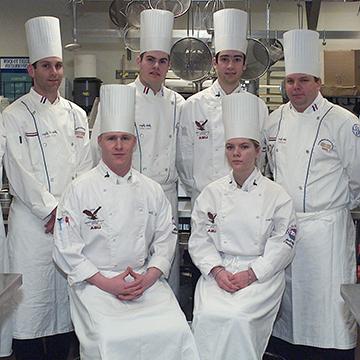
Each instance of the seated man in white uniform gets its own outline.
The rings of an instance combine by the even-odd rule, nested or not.
[[[132,166],[141,173],[149,177],[160,184],[171,204],[173,217],[177,223],[177,211],[178,207],[177,190],[177,172],[175,166],[176,137],[181,108],[184,101],[182,96],[164,86],[164,82],[170,65],[170,51],[172,43],[172,33],[174,17],[170,11],[150,9],[142,11],[140,25],[140,54],[136,59],[139,69],[139,76],[130,86],[136,89],[135,121],[136,125],[137,146],[134,151]],[[170,272],[169,284],[178,297],[179,285],[179,255],[177,250],[173,265]],[[101,155],[97,140],[101,118],[99,112],[93,129],[91,141],[94,162],[96,165]]]
[[[177,230],[172,220],[171,207],[160,185],[132,168],[132,156],[136,142],[134,124],[135,88],[124,85],[103,85],[100,92],[101,110],[100,134],[98,139],[102,152],[102,159],[96,167],[73,183],[64,195],[58,210],[55,231],[55,245],[54,260],[68,276],[72,320],[80,343],[81,358],[85,360],[145,359],[154,360],[199,360],[191,331],[171,289],[164,278],[168,276],[176,244]]]
[[[210,183],[228,174],[230,168],[225,155],[224,148],[225,141],[221,102],[224,97],[230,94],[243,92],[240,82],[242,74],[246,67],[245,62],[245,57],[247,49],[247,29],[248,13],[238,9],[223,9],[214,13],[214,33],[215,55],[213,63],[218,79],[208,88],[191,96],[182,107],[178,136],[177,159],[177,167],[180,178],[185,187],[186,191],[191,198],[193,203],[202,190]],[[259,116],[261,130],[268,115],[268,110],[264,101],[258,98]],[[262,172],[264,156],[261,156],[259,167]]]
[[[189,252],[195,264],[203,274],[196,285],[193,328],[201,360],[258,360],[262,359],[278,311],[285,286],[285,268],[293,258],[296,230],[295,212],[292,200],[282,187],[262,175],[256,165],[256,160],[260,154],[260,137],[257,98],[253,95],[244,93],[224,96],[222,112],[225,130],[226,148],[226,155],[232,170],[228,175],[208,185],[197,198],[192,215],[192,232],[189,243]]]
[[[285,293],[271,341],[271,350],[290,360],[347,360],[354,359],[354,350],[357,340],[355,320],[340,294],[341,283],[356,283],[355,230],[349,209],[360,205],[360,124],[356,116],[345,109],[324,99],[320,93],[321,79],[319,34],[313,30],[290,30],[284,34],[284,47],[286,80],[285,85],[289,101],[271,114],[266,130],[269,141],[269,159],[275,181],[283,186],[293,198],[298,220],[298,245],[295,257],[289,269]]]

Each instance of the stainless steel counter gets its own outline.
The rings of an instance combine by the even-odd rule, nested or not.
[[[15,292],[22,284],[22,276],[21,274],[9,273],[0,273],[0,305],[4,304],[13,296]]]

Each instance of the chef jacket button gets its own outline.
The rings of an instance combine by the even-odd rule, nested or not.
[[[303,187],[301,186],[299,186],[299,190],[303,190]]]
[[[109,216],[112,216],[112,212],[111,213],[110,211]]]
[[[310,151],[307,149],[306,152],[308,155]]]
[[[142,213],[143,212],[143,208],[139,208],[139,212]]]
[[[276,153],[277,152],[280,150],[276,149]]]
[[[74,143],[72,141],[71,146],[74,146]]]
[[[315,119],[319,120],[321,118],[319,116]]]
[[[53,182],[54,182],[54,178],[51,178],[50,181]]]
[[[165,168],[165,171],[168,171],[168,168]]]
[[[72,176],[72,180],[76,179],[74,178],[76,177]]]
[[[145,135],[142,133],[141,132],[140,137],[143,137]]]
[[[47,145],[47,143],[44,142],[43,145],[45,148]]]
[[[172,138],[172,135],[170,133],[169,138]]]
[[[256,216],[256,219],[259,219],[260,217],[261,216]]]

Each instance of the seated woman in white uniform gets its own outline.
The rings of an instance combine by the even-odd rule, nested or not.
[[[256,161],[260,152],[259,144],[260,136],[258,117],[258,101],[255,95],[245,93],[227,95],[222,102],[223,119],[226,139],[225,152],[232,169],[230,174],[208,185],[196,200],[192,216],[192,232],[189,242],[189,251],[193,261],[202,274],[196,286],[193,329],[201,360],[258,360],[262,358],[279,308],[285,285],[285,269],[294,256],[296,225],[295,215],[292,201],[288,194],[279,185],[264,177],[256,167]]]
[[[98,139],[102,152],[102,160],[96,167],[73,182],[64,194],[58,209],[55,236],[54,260],[68,276],[71,312],[75,330],[80,342],[80,352],[82,360],[136,360],[199,360],[194,338],[172,291],[164,278],[168,275],[175,249],[177,231],[171,216],[171,207],[160,185],[131,168],[132,155],[136,141],[134,134],[134,118],[135,88],[124,85],[103,85],[100,92],[101,108],[101,131]]]

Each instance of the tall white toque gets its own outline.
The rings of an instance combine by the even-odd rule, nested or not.
[[[60,27],[60,23],[59,18],[47,16],[42,16],[29,19],[25,24],[26,38],[30,60],[30,64],[32,64],[39,60],[49,57],[57,57],[62,59],[62,47]]]
[[[100,128],[100,134],[108,132],[126,132],[135,135],[135,88],[127,85],[115,84],[111,84],[109,85],[102,85],[100,89],[100,113],[101,117]]]
[[[288,30],[283,36],[284,44],[285,72],[286,76],[292,74],[299,73],[311,75],[317,77],[321,77],[320,54],[319,34],[316,31],[303,29]]]
[[[172,12],[165,10],[149,9],[147,10],[143,10],[140,15],[140,53],[143,53],[147,51],[162,51],[168,54],[170,54],[172,43],[172,33],[174,20],[174,16]]]
[[[234,138],[245,138],[255,140],[260,142],[259,110],[259,100],[255,95],[244,92],[242,93],[237,93],[224,96],[222,100],[222,116],[225,132],[225,139],[228,140]]]
[[[247,28],[248,16],[247,12],[237,9],[224,9],[217,11],[213,14],[214,24],[214,37],[215,53],[226,50],[236,50],[246,54],[247,48]]]

